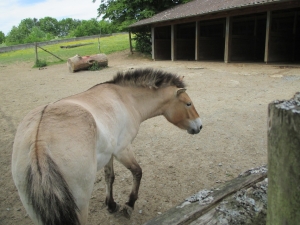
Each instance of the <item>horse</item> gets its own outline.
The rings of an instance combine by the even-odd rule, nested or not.
[[[106,193],[105,203],[107,210],[111,213],[118,211],[130,218],[137,198],[142,174],[142,170],[135,158],[133,152],[128,146],[136,136],[140,125],[143,121],[156,116],[163,115],[169,122],[191,134],[198,134],[202,128],[202,122],[188,94],[182,77],[168,72],[146,68],[117,73],[112,80],[96,85],[81,93],[67,97],[35,109],[28,113],[18,127],[14,141],[12,157],[12,175],[22,203],[28,214],[35,224],[52,225],[83,225],[87,223],[89,202],[92,192],[97,170],[104,168],[105,173]],[[132,189],[127,202],[122,208],[114,201],[113,194],[114,173],[113,162],[114,158],[131,171],[133,178]]]

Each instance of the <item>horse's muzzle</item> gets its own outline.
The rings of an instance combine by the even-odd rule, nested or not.
[[[200,125],[200,127],[196,129],[189,129],[187,132],[190,134],[195,135],[193,134],[198,134],[202,128],[202,125]]]

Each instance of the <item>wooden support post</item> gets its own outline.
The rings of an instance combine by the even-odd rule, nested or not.
[[[266,30],[266,34],[265,47],[265,51],[264,62],[267,63],[269,62],[269,47],[270,37],[271,21],[271,11],[268,11],[267,14]]]
[[[151,27],[151,37],[152,51],[152,59],[155,60],[155,28],[153,27]]]
[[[231,18],[232,17],[228,16],[226,18],[226,26],[225,43],[224,60],[225,63],[229,63],[231,60],[231,49],[232,35],[232,31],[231,33],[232,29]]]
[[[253,30],[254,34],[254,48],[253,55],[253,59],[257,60],[257,16],[255,16],[255,17],[254,32]]]
[[[197,62],[199,58],[198,56],[199,52],[198,48],[199,50],[199,23],[200,22],[196,21],[195,34],[195,59]]]
[[[174,61],[176,60],[176,25],[172,24],[171,27],[171,60]]]
[[[37,46],[37,42],[35,42],[35,63],[39,62],[38,61],[38,55]]]
[[[291,100],[285,101],[276,101],[269,104],[268,111],[268,198],[267,221],[267,225],[291,224],[299,224],[300,218],[300,135],[300,91]]]
[[[130,53],[133,54],[132,44],[131,31],[129,31],[129,39],[130,49]]]
[[[294,19],[293,34],[293,53],[292,57],[293,63],[296,59],[296,56],[297,52],[296,52],[297,36],[297,15],[298,17],[297,12],[295,12]]]

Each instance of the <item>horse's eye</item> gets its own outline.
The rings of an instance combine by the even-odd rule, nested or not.
[[[186,104],[188,107],[192,105],[192,103],[188,103]]]

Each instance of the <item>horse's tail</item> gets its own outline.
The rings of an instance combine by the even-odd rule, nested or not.
[[[26,182],[27,180],[26,192],[28,200],[39,220],[46,225],[80,225],[77,213],[79,210],[76,204],[74,197],[69,188],[56,163],[46,154],[41,154],[44,156],[34,157],[26,172]]]

